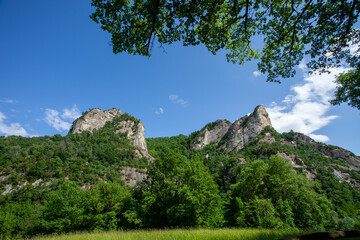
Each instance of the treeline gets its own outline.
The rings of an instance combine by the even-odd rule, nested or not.
[[[189,136],[180,135],[175,137],[147,139],[149,152],[155,159],[148,167],[146,159],[134,159],[134,148],[124,134],[115,134],[116,123],[112,122],[92,134],[88,132],[63,137],[59,135],[51,137],[30,138],[14,137],[0,138],[1,188],[3,192],[11,184],[12,190],[0,196],[0,238],[80,231],[150,228],[207,227],[296,228],[318,230],[348,230],[360,227],[360,194],[347,183],[342,184],[334,177],[330,163],[335,160],[325,158],[312,144],[298,144],[295,148],[280,144],[281,139],[291,140],[294,136],[287,134],[279,134],[271,129],[265,129],[277,139],[274,143],[259,142],[255,140],[238,153],[231,153],[212,144],[201,150],[191,151],[189,146],[194,140],[194,134]],[[127,187],[121,179],[121,166],[129,166],[147,169],[148,179],[132,187]],[[298,172],[285,160],[278,156],[277,152],[294,154],[303,160],[310,170],[317,173],[317,180],[308,180],[304,173]]]

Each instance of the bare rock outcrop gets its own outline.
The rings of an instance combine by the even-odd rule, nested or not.
[[[277,155],[284,159],[292,165],[295,170],[299,170],[301,169],[305,174],[308,179],[315,179],[316,177],[316,175],[310,171],[308,169],[304,162],[299,158],[296,155],[292,154],[288,155],[288,154],[282,152],[278,152]]]
[[[105,123],[109,121],[112,121],[114,117],[122,115],[121,109],[113,109],[102,111],[101,109],[95,108],[84,114],[79,118],[75,120],[69,133],[72,134],[80,133],[84,131],[88,131],[92,132],[93,130],[98,129],[104,127]]]
[[[205,126],[200,132],[198,136],[196,138],[195,143],[191,145],[191,149],[197,149],[195,150],[201,149],[208,145],[212,143],[218,143],[223,137],[227,132],[230,126],[231,126],[231,122],[230,122],[226,120],[217,120],[209,126],[209,125]]]
[[[224,147],[231,151],[240,151],[243,147],[264,130],[264,128],[268,126],[272,127],[270,119],[267,112],[264,107],[260,105],[261,106],[257,106],[252,114],[245,116],[235,121],[231,126],[228,131],[223,138],[224,142],[221,147]]]
[[[131,140],[133,144],[133,145],[138,148],[135,150],[135,157],[138,158],[145,157],[152,161],[153,157],[148,153],[146,141],[145,136],[145,131],[144,124],[140,121],[139,120],[135,122],[131,120],[124,120],[126,121],[122,121],[117,124],[118,130],[115,131],[118,133],[127,133],[127,138]]]
[[[328,145],[324,145],[318,144],[317,148],[318,148],[320,152],[321,152],[325,155],[332,158],[340,158],[344,160],[350,164],[356,167],[360,167],[360,158],[355,156],[354,154],[349,151],[339,147],[332,147]]]
[[[360,166],[360,158],[356,156],[351,152],[347,150],[340,147],[328,145],[314,141],[313,139],[305,135],[300,133],[296,133],[294,137],[294,141],[292,141],[290,145],[290,143],[285,141],[282,143],[291,146],[295,146],[300,143],[308,144],[312,144],[313,145],[323,154],[327,157],[332,158],[339,158],[344,160],[349,164],[355,167],[355,168],[359,168]]]
[[[121,172],[122,172],[122,180],[129,186],[135,186],[135,184],[139,181],[140,181],[144,180],[147,176],[146,171],[147,173],[147,169],[140,169],[129,167],[124,167]]]
[[[121,117],[121,120],[118,119],[115,124],[116,128],[116,133],[125,133],[127,138],[131,141],[134,147],[136,147],[134,152],[135,158],[140,158],[144,157],[148,159],[148,161],[152,161],[153,158],[148,152],[147,146],[145,138],[145,131],[144,124],[139,120],[132,116],[127,115],[122,113],[120,109],[112,109],[103,111],[97,108],[91,110],[83,115],[83,116],[74,121],[73,125],[69,133],[74,134],[80,133],[84,131],[88,131],[92,132],[96,129],[99,129],[105,126],[106,122],[113,121],[115,117]],[[124,167],[122,171],[123,175],[123,180],[130,186],[134,186],[137,181],[142,181],[146,176],[146,170],[139,169],[128,167]]]
[[[114,109],[106,110],[102,111],[101,109],[95,108],[84,114],[81,117],[74,121],[73,125],[70,131],[70,134],[80,133],[84,131],[88,131],[92,132],[96,129],[101,128],[105,126],[106,122],[111,121],[116,117],[123,115],[120,109]],[[135,152],[135,157],[139,158],[144,157],[148,158],[150,161],[154,159],[148,154],[146,142],[145,137],[145,130],[144,125],[141,121],[131,117],[123,121],[117,122],[117,128],[116,132],[127,133],[127,138],[130,139],[133,144],[137,149]]]
[[[267,132],[266,132],[264,137],[263,137],[259,139],[259,143],[263,142],[268,143],[275,143],[276,141],[276,140],[272,135],[271,133]]]
[[[289,162],[295,169],[302,168],[306,167],[303,161],[297,157],[295,156],[297,155],[291,154],[289,155],[285,153],[279,152],[276,154],[281,157],[282,158],[283,158]]]
[[[245,116],[237,120],[232,124],[226,120],[218,120],[213,123],[206,125],[200,132],[195,139],[195,142],[191,145],[191,149],[201,149],[210,144],[210,143],[214,143],[219,144],[219,146],[227,149],[231,151],[239,151],[248,143],[259,134],[263,131],[264,128],[268,126],[272,126],[269,116],[264,107],[260,105],[256,107],[253,113]]]
[[[294,141],[298,143],[302,143],[307,144],[305,143],[315,144],[316,142],[311,138],[310,137],[300,133],[301,134],[296,134],[294,137]]]

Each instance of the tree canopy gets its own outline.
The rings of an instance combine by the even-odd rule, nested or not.
[[[360,109],[360,72],[359,68],[351,70],[349,72],[340,74],[337,78],[335,82],[339,84],[335,95],[335,99],[331,100],[331,103],[335,105],[339,104],[343,102],[349,102],[348,105]]]
[[[101,28],[111,34],[114,53],[125,52],[147,56],[151,56],[151,49],[156,41],[161,45],[182,42],[184,46],[204,44],[211,53],[215,54],[220,50],[226,50],[227,61],[242,64],[253,59],[259,59],[258,68],[262,73],[267,73],[267,81],[280,82],[280,78],[288,78],[294,76],[296,72],[295,68],[306,56],[308,68],[312,71],[318,70],[322,72],[327,71],[332,67],[337,67],[344,63],[353,68],[360,69],[360,57],[351,50],[358,52],[360,33],[354,26],[358,19],[360,10],[360,2],[356,0],[329,1],[307,0],[282,0],[278,1],[258,0],[133,0],[92,0],[92,5],[97,8],[90,18],[101,24]],[[256,49],[252,44],[256,37],[261,37],[263,41],[263,49]],[[337,95],[337,100],[347,101]]]

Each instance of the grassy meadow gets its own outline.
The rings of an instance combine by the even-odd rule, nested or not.
[[[40,240],[95,240],[99,239],[106,240],[113,240],[117,239],[122,240],[183,240],[187,239],[202,240],[272,240],[305,234],[307,232],[292,229],[288,230],[278,230],[256,229],[240,229],[233,228],[229,229],[187,229],[165,230],[149,230],[127,231],[100,232],[96,233],[80,233],[57,235],[38,237],[33,239]]]

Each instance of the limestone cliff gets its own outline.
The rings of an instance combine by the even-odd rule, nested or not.
[[[131,140],[134,146],[138,148],[135,150],[135,154],[136,158],[146,157],[150,160],[153,160],[152,155],[151,157],[148,153],[147,146],[145,138],[145,130],[144,125],[141,121],[136,119],[135,121],[131,119],[119,122],[117,125],[118,129],[116,132],[127,133],[127,138]]]
[[[71,129],[69,133],[74,134],[80,133],[84,131],[88,131],[92,132],[96,129],[101,128],[105,126],[106,122],[110,122],[114,120],[114,118],[119,117],[116,123],[116,133],[126,133],[128,138],[136,148],[134,152],[136,158],[140,158],[145,157],[151,162],[153,158],[148,152],[147,146],[145,138],[145,131],[144,124],[139,120],[134,117],[127,114],[123,114],[120,109],[112,109],[103,111],[97,108],[96,109],[92,109],[76,120],[75,120]],[[137,181],[142,181],[146,176],[146,169],[138,169],[125,166],[122,171],[123,176],[123,180],[128,184],[126,185],[134,186]]]
[[[135,186],[138,181],[142,181],[147,178],[147,169],[140,169],[129,167],[124,167],[121,172],[122,172],[122,180],[129,186]]]
[[[97,129],[101,128],[105,126],[106,122],[111,121],[116,117],[124,116],[128,114],[122,114],[121,109],[114,109],[106,110],[102,111],[101,109],[95,108],[84,114],[79,118],[75,120],[71,129],[69,133],[72,134],[80,133],[84,131],[89,131],[91,132]],[[130,116],[117,123],[117,128],[116,132],[127,133],[127,136],[131,141],[136,148],[135,154],[137,158],[145,157],[152,161],[152,157],[148,154],[146,142],[145,137],[145,133],[144,124],[139,120],[134,117]]]
[[[245,116],[235,121],[229,129],[225,136],[224,135],[223,141],[224,143],[220,146],[226,148],[231,151],[238,151],[240,150],[255,137],[262,132],[263,129],[268,126],[272,127],[269,116],[264,107],[260,105],[261,106],[257,106],[252,114]]]
[[[92,132],[94,129],[98,129],[104,127],[105,123],[109,121],[112,121],[114,117],[122,115],[121,109],[112,109],[103,111],[99,108],[95,108],[85,113],[79,118],[75,120],[69,133],[72,134],[80,133],[84,131],[88,131]]]
[[[218,120],[210,125],[210,127],[204,127],[196,137],[194,142],[191,146],[191,149],[201,149],[210,144],[210,143],[214,143],[218,144],[220,148],[225,148],[231,151],[238,151],[240,150],[255,137],[260,134],[263,129],[268,126],[272,126],[269,116],[264,107],[260,105],[256,107],[253,113],[245,116],[237,120],[232,124],[226,120]]]
[[[207,124],[200,132],[196,138],[196,142],[191,145],[191,149],[197,149],[195,150],[201,149],[211,143],[218,143],[223,137],[227,132],[230,126],[231,126],[231,122],[230,122],[226,120],[218,120],[210,124]]]

